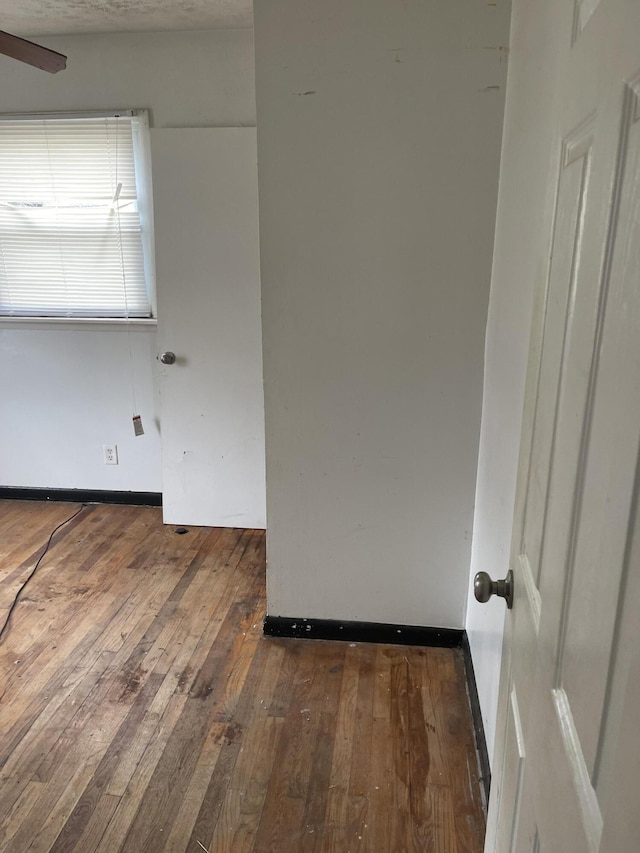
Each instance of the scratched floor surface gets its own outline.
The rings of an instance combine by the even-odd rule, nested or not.
[[[160,509],[90,505],[57,533],[33,580],[28,584],[0,643],[0,850],[15,853],[28,851],[220,853],[224,851],[432,851],[438,853],[481,853],[484,829],[473,740],[460,653],[456,650],[266,638],[260,633],[265,609],[263,531],[192,528],[184,536],[161,524]],[[37,559],[52,529],[76,510],[73,504],[0,501],[0,625],[18,588]]]

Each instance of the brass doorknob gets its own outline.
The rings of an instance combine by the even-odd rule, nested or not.
[[[504,598],[508,609],[511,609],[513,604],[513,571],[509,570],[505,579],[493,581],[488,573],[481,571],[476,574],[474,580],[474,593],[476,600],[482,603],[488,602],[493,595]]]

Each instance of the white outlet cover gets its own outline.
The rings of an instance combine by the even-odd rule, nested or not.
[[[103,447],[104,459],[104,463],[108,465],[117,465],[118,463],[117,445],[108,445],[104,444]]]

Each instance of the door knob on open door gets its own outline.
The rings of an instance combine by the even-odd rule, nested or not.
[[[174,353],[170,351],[166,351],[160,355],[160,359],[161,363],[169,365],[174,364],[176,360],[176,357]]]
[[[474,593],[476,600],[482,603],[486,603],[494,594],[505,599],[508,609],[511,609],[513,604],[513,571],[509,570],[505,579],[493,581],[487,572],[479,572],[475,575],[474,582]]]

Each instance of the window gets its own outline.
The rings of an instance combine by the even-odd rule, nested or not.
[[[145,112],[124,111],[107,115],[25,116],[0,117],[0,315],[19,317],[140,318],[153,316],[153,241],[148,146],[148,124]]]

